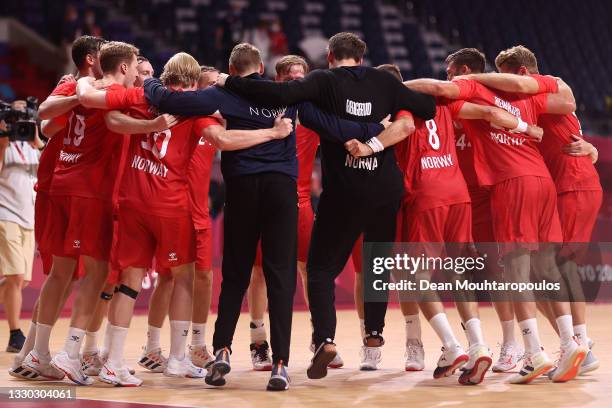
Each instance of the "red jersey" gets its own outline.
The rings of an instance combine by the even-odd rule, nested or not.
[[[38,167],[36,191],[44,192],[48,193],[50,190],[56,163],[63,146],[63,141],[66,136],[67,129],[66,127],[50,138],[41,154]],[[67,82],[57,86],[49,96],[71,96],[76,94],[76,82]],[[63,122],[67,125],[69,113],[53,119],[54,122]]]
[[[537,144],[527,139],[522,134],[515,134],[502,129],[492,127],[486,120],[462,120],[462,125],[469,136],[473,149],[474,168],[480,186],[494,185],[509,179],[529,175],[550,178],[550,174],[538,149]],[[482,105],[495,106],[503,109],[529,123],[533,124],[537,122],[538,115],[546,111],[546,94],[534,95],[512,94],[492,90],[473,80],[460,79],[453,82],[460,87],[460,94],[457,98]]]
[[[415,132],[396,146],[396,154],[399,166],[404,175],[405,195],[404,200],[416,211],[421,211],[443,206],[470,202],[467,186],[457,161],[454,132],[453,119],[457,117],[464,101],[448,101],[438,100],[435,118],[427,121],[415,119]],[[407,112],[401,111],[397,116],[411,115]]]
[[[176,217],[190,214],[190,207],[187,178],[187,172],[192,154],[198,143],[201,134],[202,120],[189,119],[183,120],[173,127],[164,131],[147,134],[131,135],[124,172],[119,190],[119,205],[130,207],[153,215],[165,217]],[[106,101],[108,109],[126,109],[126,113],[137,119],[152,119],[154,115],[144,96],[144,89],[119,87],[107,90]]]
[[[475,188],[479,188],[478,180],[476,174],[473,157],[474,155],[472,144],[463,127],[461,121],[454,121],[455,140],[456,152],[459,165],[465,181],[469,189]]]
[[[216,148],[202,137],[200,137],[198,144],[192,156],[187,175],[189,186],[190,199],[193,223],[196,230],[209,229],[211,225],[208,202],[210,185],[210,178],[213,160],[216,152]],[[211,117],[202,119],[202,130],[209,126],[220,125],[220,122],[214,118]]]
[[[63,140],[64,144],[55,167],[50,193],[57,195],[66,195],[107,200],[111,199],[122,149],[123,136],[110,131],[106,126],[104,116],[107,111],[99,109],[89,109],[79,106],[72,110],[69,116],[66,134]],[[124,89],[121,85],[115,84],[106,89]]]
[[[298,124],[296,128],[296,145],[298,164],[298,176],[297,181],[298,203],[310,202],[310,198],[312,179],[312,173],[317,150],[319,145],[319,137],[317,133],[303,126]]]

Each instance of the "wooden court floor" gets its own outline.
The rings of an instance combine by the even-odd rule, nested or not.
[[[98,382],[89,387],[76,388],[79,401],[54,405],[43,403],[15,403],[14,407],[119,407],[172,406],[242,408],[254,406],[277,407],[319,407],[379,406],[436,407],[473,406],[486,407],[612,407],[612,305],[591,305],[588,310],[588,329],[596,344],[594,350],[601,362],[599,370],[566,384],[554,384],[542,377],[529,385],[511,385],[506,383],[509,374],[488,374],[484,383],[478,386],[462,386],[457,383],[457,376],[439,380],[431,378],[439,353],[440,345],[433,331],[426,323],[422,325],[426,356],[426,369],[421,372],[406,373],[403,368],[404,340],[404,322],[398,309],[390,309],[388,313],[383,360],[379,370],[374,372],[362,372],[358,371],[359,333],[358,322],[354,311],[348,310],[338,312],[338,332],[336,340],[345,364],[344,368],[331,371],[327,378],[320,380],[308,380],[305,373],[311,354],[308,348],[310,327],[308,312],[295,312],[292,339],[292,353],[289,373],[292,380],[290,391],[281,393],[264,392],[269,373],[252,372],[249,359],[248,316],[243,314],[240,319],[233,348],[232,371],[227,377],[228,383],[223,389],[211,389],[202,380],[166,378],[162,375],[144,372],[136,364],[146,337],[146,316],[135,316],[128,338],[126,354],[128,362],[145,381],[141,388],[117,388]],[[59,383],[24,382],[13,379],[6,373],[13,354],[0,352],[0,387],[48,387]],[[497,355],[501,332],[492,308],[483,308],[481,312],[486,340]],[[540,323],[541,336],[547,350],[553,358],[558,343],[550,326],[543,319]],[[52,351],[60,350],[69,320],[61,319],[52,336]],[[449,317],[458,337],[464,343],[456,311],[448,310]],[[8,336],[5,322],[1,322],[0,345],[3,349]],[[168,350],[169,331],[166,323],[161,341]],[[213,316],[207,328],[207,344],[211,341]],[[3,402],[2,407],[10,406]]]

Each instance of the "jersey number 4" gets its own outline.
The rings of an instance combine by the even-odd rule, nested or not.
[[[85,130],[86,126],[85,117],[82,115],[78,115],[73,112],[69,119],[68,127],[69,131],[64,139],[64,145],[68,145],[72,144],[75,146],[80,146],[85,136]]]
[[[144,139],[141,142],[141,148],[150,151],[154,154],[156,158],[160,160],[164,158],[167,152],[168,145],[172,135],[170,128],[161,132],[157,132],[146,135]]]

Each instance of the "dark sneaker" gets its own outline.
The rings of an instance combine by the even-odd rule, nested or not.
[[[272,361],[269,355],[269,346],[266,340],[264,342],[260,344],[252,343],[250,345],[250,349],[253,368],[256,371],[272,371]]]
[[[208,372],[205,378],[206,384],[214,386],[222,386],[226,384],[226,381],[224,377],[226,375],[231,371],[230,360],[230,350],[226,347],[217,351],[215,357],[215,361],[207,367]]]
[[[270,379],[267,386],[267,391],[284,391],[288,389],[290,380],[287,374],[286,367],[281,359],[273,366]]]
[[[25,337],[23,333],[20,329],[10,330],[10,336],[8,346],[7,344],[6,352],[16,353],[20,352],[22,348],[25,341]]]
[[[327,374],[327,367],[336,356],[337,354],[335,345],[330,339],[326,339],[316,350],[311,361],[311,363],[307,370],[307,376],[311,379],[319,379],[325,377]]]

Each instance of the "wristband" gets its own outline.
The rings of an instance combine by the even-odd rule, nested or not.
[[[377,137],[373,137],[367,141],[366,142],[367,145],[372,149],[374,153],[377,153],[384,150],[384,147]]]
[[[528,124],[521,119],[522,118],[517,118],[518,122],[518,125],[513,129],[509,131],[512,133],[524,133],[526,132],[528,128]]]

